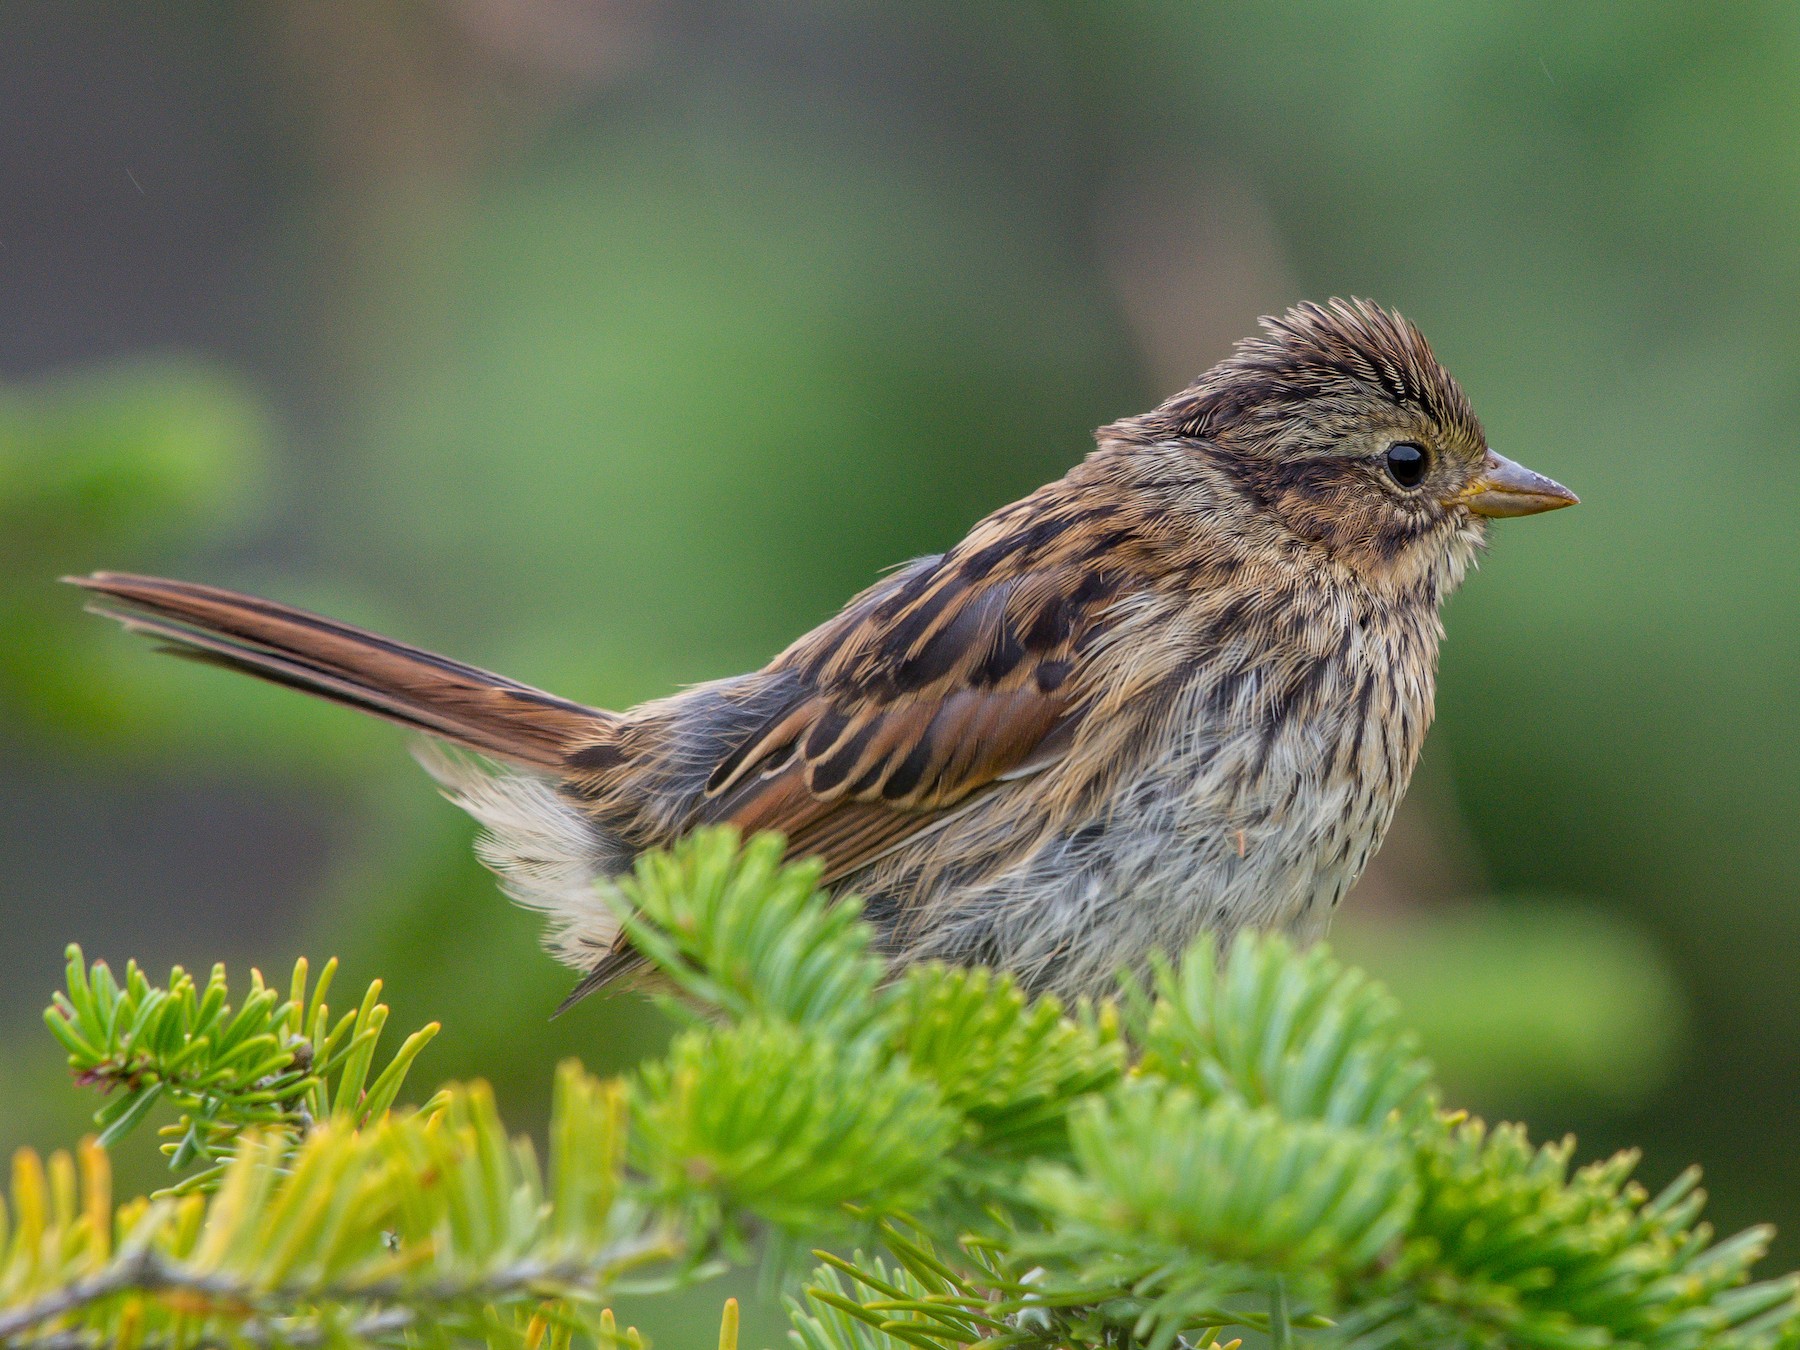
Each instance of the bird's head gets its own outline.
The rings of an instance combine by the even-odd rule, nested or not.
[[[1268,524],[1319,546],[1370,580],[1400,584],[1461,571],[1484,536],[1486,518],[1535,514],[1576,503],[1572,491],[1493,452],[1466,396],[1410,321],[1368,302],[1334,300],[1324,306],[1307,302],[1262,323],[1263,334],[1239,342],[1232,354],[1153,412],[1106,429],[1102,436],[1175,454],[1189,473],[1228,490]]]

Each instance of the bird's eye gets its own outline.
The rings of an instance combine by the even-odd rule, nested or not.
[[[1415,443],[1401,442],[1391,446],[1386,453],[1386,466],[1390,475],[1399,486],[1410,489],[1418,486],[1424,480],[1429,464],[1427,452]]]

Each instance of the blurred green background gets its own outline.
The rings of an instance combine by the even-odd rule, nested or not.
[[[90,618],[54,576],[99,567],[172,572],[316,606],[583,700],[618,705],[759,663],[891,563],[948,545],[976,518],[1076,461],[1092,427],[1160,400],[1295,298],[1368,294],[1417,319],[1470,391],[1497,446],[1581,492],[1579,511],[1507,526],[1449,616],[1437,728],[1397,831],[1351,905],[1336,940],[1401,992],[1462,1104],[1582,1134],[1584,1155],[1640,1142],[1650,1181],[1702,1161],[1725,1228],[1767,1218],[1788,1226],[1777,1259],[1800,1262],[1799,1141],[1800,709],[1800,306],[1800,7],[1782,3],[1257,5],[639,0],[316,0],[167,7],[46,0],[0,8],[0,1144],[66,1142],[86,1115],[37,1019],[71,938],[107,959],[285,968],[302,951],[386,980],[401,1022],[445,1021],[417,1076],[488,1075],[521,1125],[540,1118],[558,1056],[618,1068],[659,1044],[656,1016],[627,997],[546,1019],[568,983],[468,854],[469,826],[436,798],[389,727],[159,657]],[[148,1141],[133,1141],[126,1181],[156,1184]],[[665,1344],[699,1333],[664,1316]]]

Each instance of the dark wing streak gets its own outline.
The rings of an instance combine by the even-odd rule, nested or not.
[[[821,855],[833,880],[866,866],[994,782],[1043,770],[1065,753],[1080,715],[1079,681],[1066,681],[1076,655],[1074,644],[1099,627],[1117,594],[1116,584],[1095,585],[1094,568],[1075,558],[1015,560],[970,578],[951,553],[931,573],[915,568],[892,580],[886,596],[869,596],[778,658],[774,668],[806,673],[808,684],[720,764],[690,823],[731,822],[747,832],[768,828],[786,833],[791,853]]]

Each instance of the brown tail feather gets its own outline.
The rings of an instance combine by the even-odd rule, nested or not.
[[[64,580],[105,597],[91,608],[159,641],[176,653],[308,692],[493,756],[539,768],[561,769],[570,744],[588,739],[614,715],[557,698],[515,681],[301,610],[218,588],[146,576],[102,572]]]

